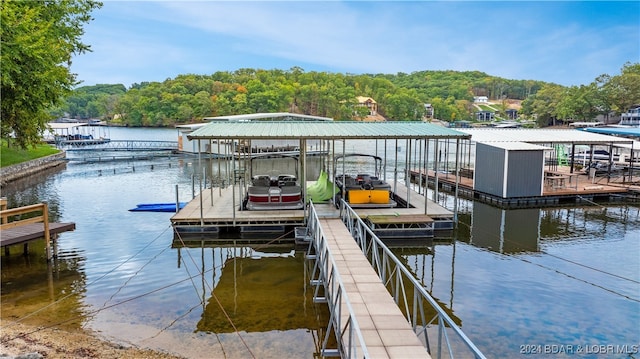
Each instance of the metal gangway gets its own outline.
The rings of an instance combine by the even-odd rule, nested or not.
[[[413,275],[372,231],[348,204],[341,199],[340,204],[340,216],[343,221],[336,221],[345,225],[358,246],[397,305],[415,334],[430,356],[437,358],[475,357],[479,359],[485,357]],[[314,262],[310,269],[310,284],[315,286],[314,301],[327,303],[329,307],[330,317],[326,333],[321,346],[322,356],[338,356],[342,358],[366,358],[377,357],[368,347],[365,338],[365,332],[358,321],[354,303],[349,300],[349,290],[354,291],[353,286],[345,283],[338,270],[338,261],[333,256],[326,233],[330,233],[330,229],[322,228],[322,222],[314,205],[311,202],[305,238],[310,241],[306,259]],[[334,344],[337,348],[328,347]],[[334,340],[330,341],[331,333]]]
[[[141,140],[110,140],[106,141],[86,140],[66,140],[56,144],[60,147],[64,147],[66,151],[178,151],[178,141]]]

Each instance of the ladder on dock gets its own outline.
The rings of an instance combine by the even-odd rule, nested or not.
[[[568,158],[564,145],[560,145],[559,144],[555,145],[555,151],[557,160],[557,164],[560,166],[567,166],[569,165],[568,160]]]
[[[309,246],[306,258],[310,261],[310,285],[314,286],[314,302],[329,304],[330,317],[325,337],[321,345],[322,355],[346,358],[374,358],[434,357],[439,358],[443,356],[486,358],[406,268],[346,203],[341,201],[341,219],[320,218],[311,203],[305,237],[309,241]],[[330,333],[335,340],[336,348],[329,348]]]

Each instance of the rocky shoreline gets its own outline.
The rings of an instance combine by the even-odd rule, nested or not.
[[[21,178],[27,177],[35,173],[51,168],[61,166],[66,164],[66,152],[62,151],[62,152],[52,155],[0,168],[0,185],[4,186],[8,183]]]
[[[21,323],[9,322],[3,320],[0,332],[0,359],[35,359],[46,358],[50,359],[77,358],[124,358],[173,359],[182,359],[184,358],[168,353],[118,344],[99,338],[97,334],[83,331],[66,331],[54,328],[40,328]]]

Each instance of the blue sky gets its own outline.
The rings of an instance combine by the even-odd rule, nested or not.
[[[163,81],[181,74],[209,74],[246,68],[287,70],[297,65],[305,70],[355,74],[411,72],[429,70],[481,71],[491,75],[512,79],[534,79],[570,86],[590,83],[601,74],[617,75],[625,62],[640,62],[640,2],[544,1],[527,2],[481,1],[257,1],[106,1],[103,7],[93,13],[94,20],[85,26],[84,42],[90,45],[93,51],[74,57],[71,69],[85,85],[122,83],[126,86],[146,81]]]

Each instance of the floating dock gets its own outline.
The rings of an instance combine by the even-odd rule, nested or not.
[[[171,218],[176,240],[190,237],[221,242],[229,241],[254,242],[264,242],[266,237],[271,237],[270,243],[294,242],[294,228],[306,225],[305,210],[283,210],[259,211],[239,210],[240,204],[238,200],[234,200],[234,189],[236,198],[238,188],[207,188],[189,202]],[[448,235],[453,228],[454,213],[401,184],[397,183],[395,196],[403,203],[408,203],[408,206],[391,208],[359,208],[355,210],[360,217],[366,220],[377,235],[384,239],[392,239],[396,238],[430,240],[435,236]],[[323,218],[340,218],[340,211],[332,204],[316,204]]]
[[[546,173],[542,195],[509,198],[505,198],[475,190],[472,170],[461,170],[459,177],[452,173],[437,173],[438,189],[448,192],[454,192],[458,181],[458,190],[460,197],[483,202],[503,208],[526,208],[546,206],[553,206],[571,204],[591,204],[595,202],[619,202],[623,200],[640,201],[640,186],[624,184],[620,178],[592,177],[584,173],[576,172],[571,173],[568,167],[559,166],[554,172],[548,171]],[[436,181],[436,174],[433,170],[426,173],[410,170],[411,181],[415,183],[428,181],[428,186],[434,188]]]

